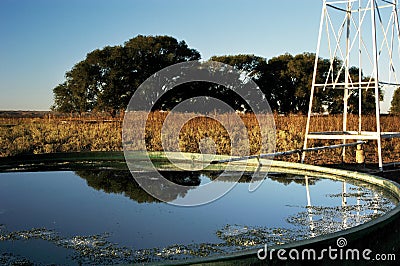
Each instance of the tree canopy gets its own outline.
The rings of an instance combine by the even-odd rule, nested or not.
[[[169,36],[145,36],[139,35],[119,46],[109,46],[89,52],[85,59],[73,66],[71,70],[65,73],[65,81],[54,88],[54,103],[52,109],[62,112],[79,112],[102,111],[109,112],[114,115],[119,110],[124,110],[127,106],[131,97],[139,86],[149,77],[158,71],[173,64],[200,59],[200,53],[194,49],[189,48],[186,43]],[[273,111],[280,113],[307,113],[315,59],[315,53],[305,53],[293,56],[287,53],[268,60],[258,56],[246,54],[214,56],[209,59],[230,65],[239,70],[246,76],[253,79],[265,95]],[[210,96],[220,99],[236,110],[246,109],[246,105],[241,98],[228,88],[219,85],[206,82],[193,82],[182,84],[169,91],[154,105],[154,109],[170,110],[179,102],[198,96]],[[340,113],[343,109],[343,90],[338,90],[326,88],[325,90],[316,90],[313,107],[314,112]],[[340,60],[335,60],[332,70],[329,59],[318,58],[318,69],[316,79],[316,83],[324,83],[329,73],[338,74],[343,64]],[[363,112],[374,112],[374,90],[363,90]],[[358,113],[358,90],[352,90],[349,100],[349,112]],[[359,69],[354,67],[349,70],[352,81],[358,81]],[[339,81],[344,81],[344,74],[340,74]],[[363,82],[370,78],[361,76]]]
[[[390,113],[391,114],[400,114],[400,87],[398,87],[394,92],[393,97],[391,102]]]
[[[53,109],[63,112],[72,112],[107,111],[113,114],[119,110],[125,109],[131,97],[139,85],[156,72],[170,65],[191,60],[200,60],[200,53],[194,49],[190,49],[184,41],[178,42],[175,38],[168,36],[144,36],[140,35],[129,40],[122,46],[108,46],[102,49],[98,49],[88,53],[85,59],[74,66],[71,70],[66,73],[66,81],[53,89],[54,95],[54,102]]]

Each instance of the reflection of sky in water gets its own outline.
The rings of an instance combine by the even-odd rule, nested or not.
[[[0,173],[0,231],[10,232],[35,228],[45,228],[56,231],[61,237],[70,237],[80,235],[94,235],[109,233],[108,241],[135,249],[142,249],[180,244],[186,245],[205,243],[218,243],[230,240],[226,238],[249,232],[248,228],[259,228],[263,233],[256,236],[266,238],[272,228],[297,230],[303,234],[303,238],[312,235],[309,231],[311,218],[314,225],[316,234],[328,233],[323,222],[328,216],[340,225],[353,226],[372,218],[374,214],[380,215],[396,205],[392,202],[382,199],[382,192],[374,193],[367,189],[346,183],[346,206],[343,208],[342,196],[343,182],[326,179],[309,178],[309,188],[311,208],[306,208],[308,203],[304,176],[278,176],[266,179],[256,191],[248,192],[249,183],[239,183],[228,193],[214,202],[194,207],[180,207],[158,202],[134,200],[141,190],[132,186],[133,179],[126,179],[122,185],[117,182],[109,183],[110,179],[103,178],[104,189],[99,188],[95,189],[87,185],[91,180],[77,176],[74,172],[45,172],[41,173]],[[206,175],[199,175],[200,183],[205,184],[211,181]],[[104,193],[107,189],[121,192],[115,193]],[[187,195],[196,192],[188,189]],[[221,181],[220,185],[226,185],[227,181]],[[5,242],[0,241],[0,248]],[[377,201],[372,199],[377,195]],[[343,210],[348,214],[343,216]]]

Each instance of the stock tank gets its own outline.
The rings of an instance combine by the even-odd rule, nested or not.
[[[272,161],[270,167],[259,166],[256,161],[238,162],[228,173],[224,172],[224,165],[210,165],[199,172],[196,163],[202,162],[197,154],[188,154],[188,159],[181,162],[185,171],[172,166],[163,153],[154,153],[150,156],[159,173],[165,178],[185,188],[177,191],[168,191],[169,203],[165,203],[147,193],[138,183],[138,179],[152,180],[152,186],[157,186],[159,177],[145,167],[140,171],[131,172],[127,167],[122,153],[80,153],[27,156],[0,160],[0,263],[11,265],[17,263],[76,265],[101,264],[190,264],[203,263],[218,264],[247,263],[258,264],[279,262],[277,255],[264,256],[267,249],[315,249],[316,254],[325,248],[368,248],[376,252],[398,252],[398,229],[392,225],[399,223],[399,201],[400,189],[397,183],[375,176],[355,172],[286,162]],[[207,203],[194,206],[180,206],[174,203],[194,195],[199,188],[212,182],[221,185],[231,184],[232,188],[220,197]],[[257,189],[250,191],[254,171],[263,178]],[[141,169],[143,158],[137,156],[137,169]],[[327,262],[335,263],[326,256]],[[298,263],[296,259],[288,262]]]

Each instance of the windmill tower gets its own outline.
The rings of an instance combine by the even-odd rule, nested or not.
[[[304,149],[308,148],[309,139],[342,140],[344,145],[342,156],[344,161],[346,141],[351,140],[369,140],[376,141],[378,149],[379,169],[383,170],[382,147],[382,139],[387,138],[400,137],[400,132],[382,132],[380,121],[380,93],[384,90],[400,86],[396,72],[400,67],[399,45],[400,37],[397,0],[355,0],[333,1],[323,0],[318,40],[311,91],[305,136]],[[310,121],[313,117],[313,103],[316,92],[326,94],[335,90],[343,91],[343,125],[341,131],[327,132],[310,132]],[[365,101],[363,91],[368,91],[374,99],[376,126],[375,131],[363,131],[362,126],[362,114]],[[359,97],[356,106],[358,110],[358,130],[348,130],[348,123],[349,101],[350,97]],[[324,75],[322,79],[318,72],[320,63],[319,56],[329,58],[329,72]],[[306,155],[303,151],[302,162]],[[353,101],[353,111],[355,110]]]

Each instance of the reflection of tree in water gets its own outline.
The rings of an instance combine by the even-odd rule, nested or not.
[[[240,172],[230,171],[225,173],[222,171],[213,171],[211,172],[207,172],[206,174],[202,174],[206,176],[212,181],[225,182],[235,182],[238,178],[238,176],[240,176],[239,180],[236,182],[243,183],[249,183],[252,181],[253,177],[253,172],[243,172],[245,173]]]
[[[286,185],[288,185],[292,183],[299,184],[303,186],[307,185],[306,184],[305,176],[301,175],[293,175],[285,173],[279,174],[281,173],[276,173],[271,174],[268,174],[268,178],[272,180],[280,183]],[[313,177],[308,179],[308,184],[311,185],[315,185],[318,180],[319,182],[320,178]]]
[[[295,175],[284,173],[270,173],[264,172],[266,173],[258,173],[258,176],[263,175],[267,178],[280,183],[286,185],[293,183],[299,184],[305,186],[306,184],[305,177],[301,175]],[[237,179],[237,176],[241,174],[240,172],[230,172],[226,174],[221,171],[214,171],[212,172],[208,172],[207,175],[210,179],[214,181],[218,178],[218,181],[231,182]],[[241,176],[238,182],[241,183],[248,183],[252,182],[254,172],[244,172]],[[308,183],[310,185],[314,185],[321,179],[316,177],[311,177],[313,178],[309,178]]]
[[[159,200],[153,197],[143,190],[132,176],[130,172],[125,170],[83,170],[74,172],[82,178],[86,180],[87,184],[97,190],[103,191],[107,193],[113,193],[122,194],[139,203],[161,202]],[[187,191],[200,184],[200,173],[192,172],[166,171],[161,174],[167,179],[174,183],[181,185],[179,190],[172,191],[168,190],[170,194],[167,196],[171,201],[177,198],[186,195]],[[136,178],[144,178],[156,186],[160,186],[160,190],[163,189],[163,183],[159,181],[159,177],[153,173],[143,172],[145,173],[133,173]]]

